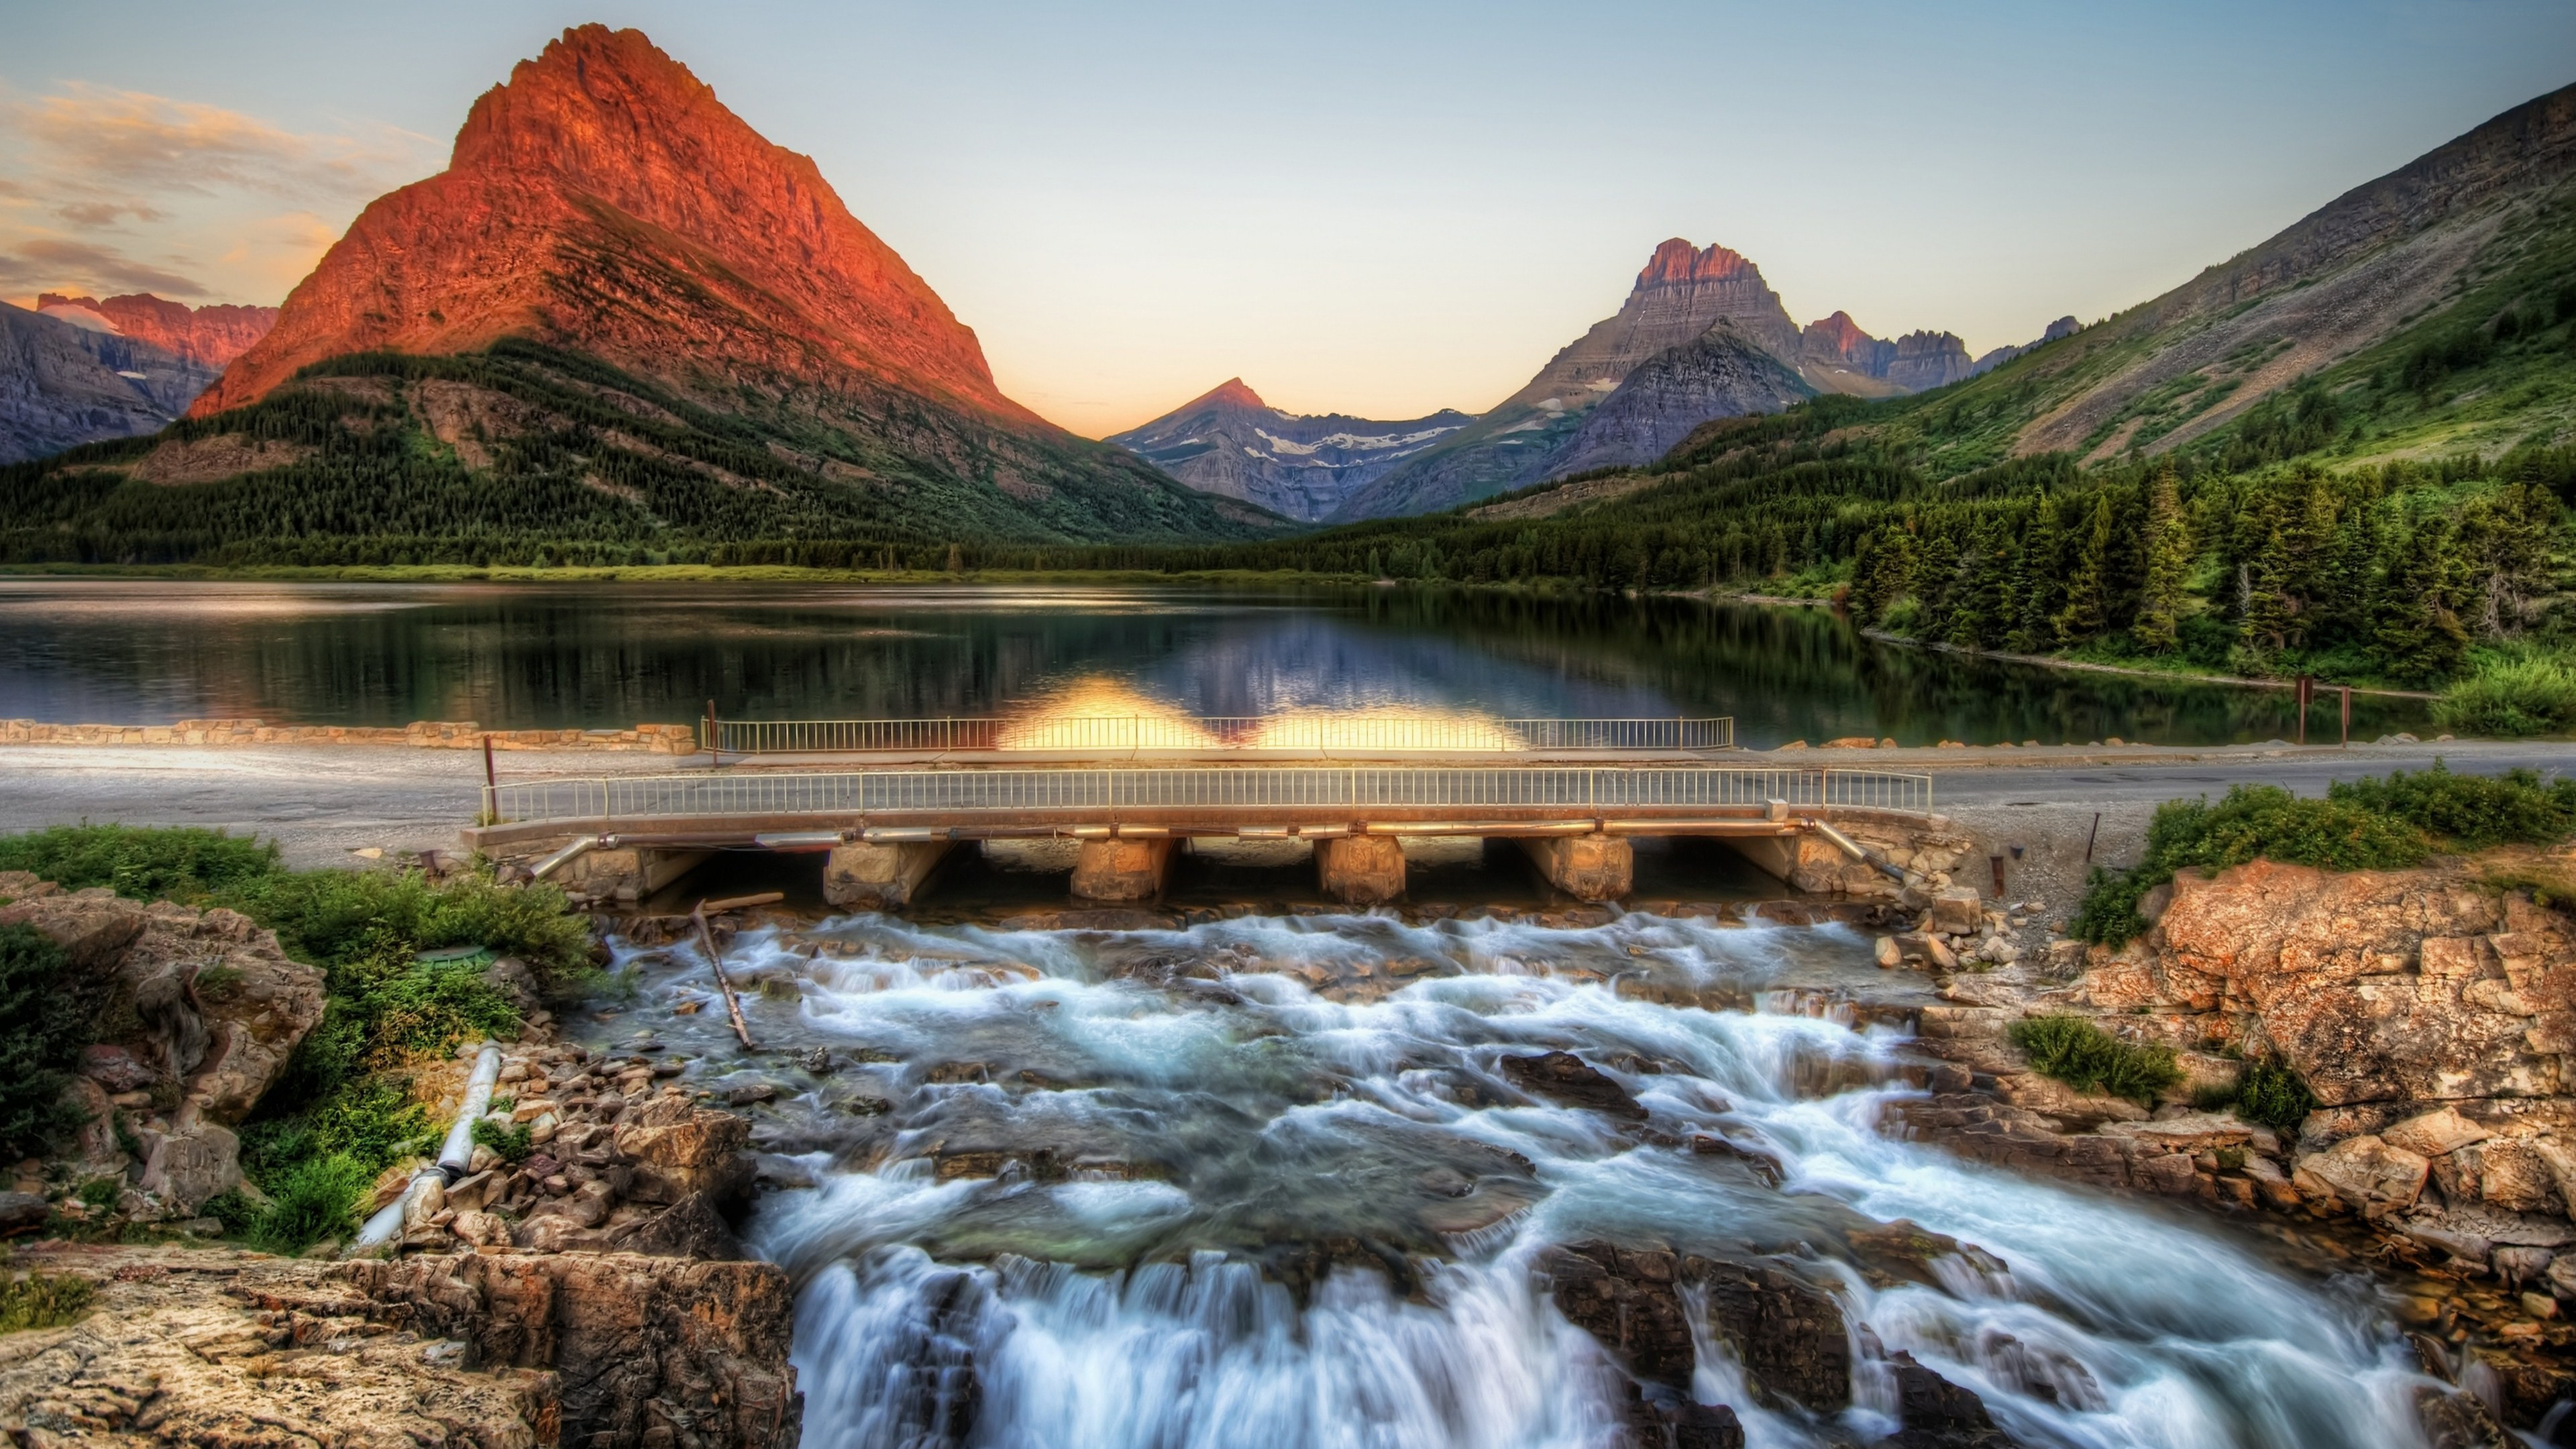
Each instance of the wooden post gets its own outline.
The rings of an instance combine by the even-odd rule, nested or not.
[[[1989,859],[1995,894],[1999,900],[2006,894],[2005,859],[2003,855],[1990,855]]]
[[[2340,687],[2341,747],[2348,749],[2350,741],[2352,690],[2349,685]]]
[[[487,824],[497,824],[497,781],[491,734],[487,732],[482,735],[482,750],[486,773],[486,788],[484,800],[484,817]]]
[[[2088,841],[2084,861],[2088,866],[2092,862],[2101,814],[2097,811],[2093,817],[2091,829],[2088,835]]]
[[[714,941],[705,913],[704,900],[692,911],[692,920],[725,1001],[732,1028],[746,1050],[756,1050],[739,1006],[738,999],[723,965],[721,953]]]
[[[2294,693],[2297,711],[2296,736],[2295,743],[2304,747],[2309,713],[2312,705],[2315,683],[2313,676],[2303,675],[2297,677],[2294,684]]]
[[[712,758],[721,759],[717,753],[718,745],[718,728],[715,700],[709,699],[706,704],[706,708],[704,720],[706,733],[705,738],[706,747]]]

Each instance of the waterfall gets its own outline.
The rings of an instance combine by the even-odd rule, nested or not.
[[[1549,1248],[1589,1240],[1786,1269],[1840,1308],[1851,1363],[1849,1403],[1811,1406],[1763,1390],[1720,1330],[1707,1290],[1682,1284],[1694,1366],[1680,1395],[1733,1409],[1756,1448],[1873,1442],[1897,1427],[1893,1363],[1900,1352],[1979,1397],[2002,1430],[2026,1445],[2416,1446],[2419,1373],[2367,1280],[2294,1271],[2254,1236],[2206,1214],[2016,1176],[1881,1134],[1878,1122],[1905,1086],[1903,1035],[1835,1004],[1889,988],[1852,932],[1626,916],[1589,930],[1381,916],[1234,920],[1183,931],[1019,932],[854,917],[797,935],[746,934],[737,957],[802,983],[760,1030],[839,1051],[845,1065],[792,1104],[814,1188],[772,1194],[751,1236],[801,1282],[797,1343],[809,1447],[1574,1446],[1630,1444],[1636,1397],[1613,1354],[1556,1310],[1540,1268]],[[1644,1118],[1532,1097],[1503,1062],[1569,1051],[1634,1098]],[[1905,1278],[1873,1271],[1853,1236],[1899,1218],[1968,1246]],[[694,989],[683,951],[657,989]]]

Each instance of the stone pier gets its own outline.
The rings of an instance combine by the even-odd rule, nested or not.
[[[1519,841],[1540,874],[1553,888],[1585,901],[1605,901],[1627,896],[1633,888],[1634,854],[1632,843],[1624,837],[1594,835],[1524,838]]]
[[[567,863],[552,879],[570,891],[631,904],[650,897],[709,858],[711,851],[623,847],[593,849]]]
[[[1083,841],[1072,874],[1071,895],[1080,900],[1111,903],[1129,903],[1152,900],[1163,894],[1178,841],[1172,838],[1114,839]]]
[[[1399,841],[1389,836],[1364,836],[1326,837],[1315,841],[1314,856],[1320,890],[1333,899],[1354,906],[1374,906],[1401,898],[1406,886],[1406,863]]]
[[[951,848],[951,841],[888,843],[852,842],[831,849],[824,867],[823,894],[828,904],[845,909],[899,909],[918,900],[928,880]]]

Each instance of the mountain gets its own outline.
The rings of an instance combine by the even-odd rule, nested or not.
[[[2269,239],[2154,298],[1989,372],[1945,396],[1940,407],[1893,421],[1941,472],[1958,472],[2011,457],[2066,451],[2087,462],[2187,448],[2232,449],[2231,439],[2261,434],[2233,457],[2322,449],[2354,461],[2473,449],[2493,453],[2527,440],[2563,439],[2576,424],[2576,371],[2542,331],[2565,319],[2558,301],[2576,268],[2576,86],[2566,87],[2511,109],[2392,172],[2347,191]]]
[[[1570,475],[1607,467],[1635,467],[1656,461],[1708,419],[1777,412],[1816,395],[1819,390],[1731,321],[1723,318],[1696,339],[1653,356],[1630,371],[1617,388],[1588,413],[1549,466],[1552,475]]]
[[[1474,420],[1454,409],[1399,422],[1381,422],[1340,415],[1294,415],[1270,407],[1237,377],[1169,413],[1106,440],[1131,451],[1196,490],[1249,502],[1290,518],[1311,522],[1328,516],[1356,492],[1411,457]]]
[[[871,557],[878,546],[1150,540],[1253,536],[1283,523],[1256,508],[1188,490],[1126,453],[1059,430],[1000,393],[974,334],[899,256],[852,215],[810,159],[767,142],[640,32],[591,25],[569,30],[473,103],[444,172],[376,199],[288,297],[272,328],[234,360],[152,458],[126,446],[65,461],[93,492],[123,477],[125,491],[54,506],[55,533],[23,537],[21,548],[106,550],[116,529],[153,539],[156,550],[442,559],[529,554],[528,540],[572,540],[540,557]]]
[[[86,442],[154,433],[173,420],[214,377],[212,369],[196,365],[147,342],[115,332],[99,321],[87,326],[0,303],[0,464],[42,457]]]
[[[1962,341],[1950,333],[1915,332],[1890,342],[1872,338],[1842,311],[1801,330],[1751,260],[1721,245],[1698,248],[1676,237],[1657,246],[1620,309],[1557,354],[1530,382],[1478,419],[1353,495],[1333,517],[1346,520],[1430,512],[1579,470],[1572,451],[1587,414],[1603,403],[1646,361],[1698,342],[1720,321],[1731,325],[1734,340],[1705,355],[1708,363],[1740,343],[1762,351],[1802,381],[1807,393],[1827,391],[1879,398],[1938,387],[1971,375],[1972,362]],[[1691,411],[1708,399],[1772,394],[1666,381],[1631,397],[1622,418],[1582,453],[1583,458],[1626,457],[1633,445],[1606,439],[1686,435],[1692,425],[1726,414]],[[1681,410],[1641,428],[1651,398]]]
[[[2073,335],[2082,329],[2078,320],[2070,314],[2053,321],[2044,331],[2042,336],[2029,343],[1999,347],[1979,356],[1971,367],[1971,375],[1981,375],[2042,345]]]
[[[193,308],[146,293],[114,296],[101,301],[90,297],[45,293],[38,297],[38,311],[78,325],[92,317],[117,334],[144,341],[194,365],[218,372],[266,335],[278,318],[279,308],[221,304]]]

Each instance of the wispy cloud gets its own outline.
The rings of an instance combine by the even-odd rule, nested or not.
[[[49,169],[94,182],[111,181],[148,191],[208,193],[219,187],[236,187],[288,196],[371,196],[384,189],[388,170],[410,159],[412,147],[396,143],[397,132],[369,142],[346,136],[300,134],[284,131],[235,110],[73,82],[64,92],[10,108],[9,125],[46,152]]]
[[[76,225],[96,230],[116,226],[120,218],[129,215],[139,222],[150,223],[170,220],[170,213],[142,201],[129,199],[108,201],[75,201],[63,203],[56,208],[56,215]]]
[[[23,291],[66,287],[115,291],[147,291],[163,295],[196,296],[207,290],[197,280],[128,256],[112,246],[59,237],[40,237],[22,241],[0,252],[0,285]]]
[[[209,299],[273,302],[303,276],[361,204],[433,165],[435,142],[386,126],[301,134],[225,107],[71,81],[33,99],[0,94],[0,288],[147,291],[184,300]]]

